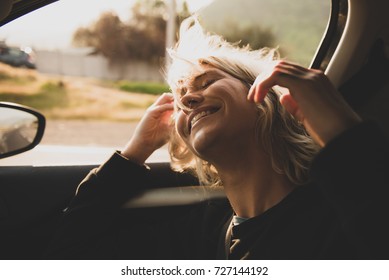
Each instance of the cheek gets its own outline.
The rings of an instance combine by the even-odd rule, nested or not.
[[[184,139],[186,134],[186,118],[183,112],[177,112],[176,115],[176,120],[175,127],[177,132],[180,137]]]

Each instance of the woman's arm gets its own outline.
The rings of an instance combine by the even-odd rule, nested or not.
[[[321,71],[309,69],[287,62],[278,62],[269,74],[258,78],[249,92],[248,99],[255,102],[261,102],[265,97],[270,87],[279,86],[287,89],[280,99],[281,103],[297,120],[301,121],[315,141],[324,148],[320,152],[315,159],[311,171],[312,179],[322,190],[336,210],[342,225],[351,242],[357,249],[360,258],[373,259],[389,259],[389,228],[387,224],[389,219],[389,155],[389,142],[374,122],[362,122],[360,117],[354,112],[327,78]]]
[[[146,111],[132,138],[121,153],[117,152],[106,162],[96,169],[92,170],[79,186],[75,196],[66,210],[47,254],[48,258],[62,258],[69,259],[85,258],[89,259],[102,258],[106,259],[117,258],[115,250],[115,235],[120,222],[118,214],[124,202],[149,187],[150,171],[144,164],[145,160],[157,149],[168,141],[171,127],[170,118],[173,107],[171,94],[164,94]]]
[[[389,148],[388,141],[376,124],[372,122],[363,122],[340,134],[325,146],[315,159],[311,171],[312,179],[321,189],[336,210],[344,230],[354,245],[361,259],[389,259],[389,229],[388,225],[389,213],[389,178],[388,174],[389,168]]]

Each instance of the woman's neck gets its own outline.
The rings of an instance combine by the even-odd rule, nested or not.
[[[241,150],[238,156],[215,163],[214,164],[220,176],[227,196],[235,213],[241,217],[250,218],[261,214],[278,203],[284,198],[295,188],[294,184],[290,182],[286,176],[275,172],[272,167],[270,158],[262,149],[246,149],[247,153]]]

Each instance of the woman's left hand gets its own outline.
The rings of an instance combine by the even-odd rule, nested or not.
[[[136,128],[134,134],[122,152],[122,155],[131,160],[140,164],[143,164],[148,157],[156,150],[168,142],[173,125],[171,118],[174,107],[173,103],[174,99],[172,93],[164,93],[149,107]]]
[[[308,69],[289,62],[281,61],[276,64],[271,73],[265,76],[262,75],[257,78],[250,90],[247,98],[252,102],[261,103],[270,89],[276,86],[281,87],[282,95],[280,98],[280,102],[285,108],[290,113],[299,121],[303,123],[308,132],[319,145],[324,146],[335,137],[347,129],[361,121],[360,117],[353,111],[322,71],[312,69]]]

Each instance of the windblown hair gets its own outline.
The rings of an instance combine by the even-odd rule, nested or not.
[[[180,38],[175,48],[169,51],[172,61],[167,74],[167,80],[172,91],[176,96],[175,100],[178,107],[184,107],[179,98],[180,86],[186,81],[191,79],[202,65],[208,65],[223,71],[240,80],[250,87],[258,76],[269,70],[278,58],[277,50],[266,48],[258,50],[251,50],[248,46],[241,48],[224,40],[221,36],[209,34],[204,31],[196,18],[192,17],[183,22],[180,29]],[[289,180],[298,186],[307,182],[309,166],[314,156],[318,151],[318,147],[306,132],[303,126],[296,121],[279,103],[279,96],[274,90],[270,90],[265,99],[258,107],[258,117],[256,127],[256,134],[258,141],[270,155],[273,169],[278,173],[286,175]],[[172,168],[177,171],[188,171],[196,174],[202,184],[217,186],[221,184],[217,171],[211,164],[195,155],[186,145],[175,130],[169,144],[169,150]]]

